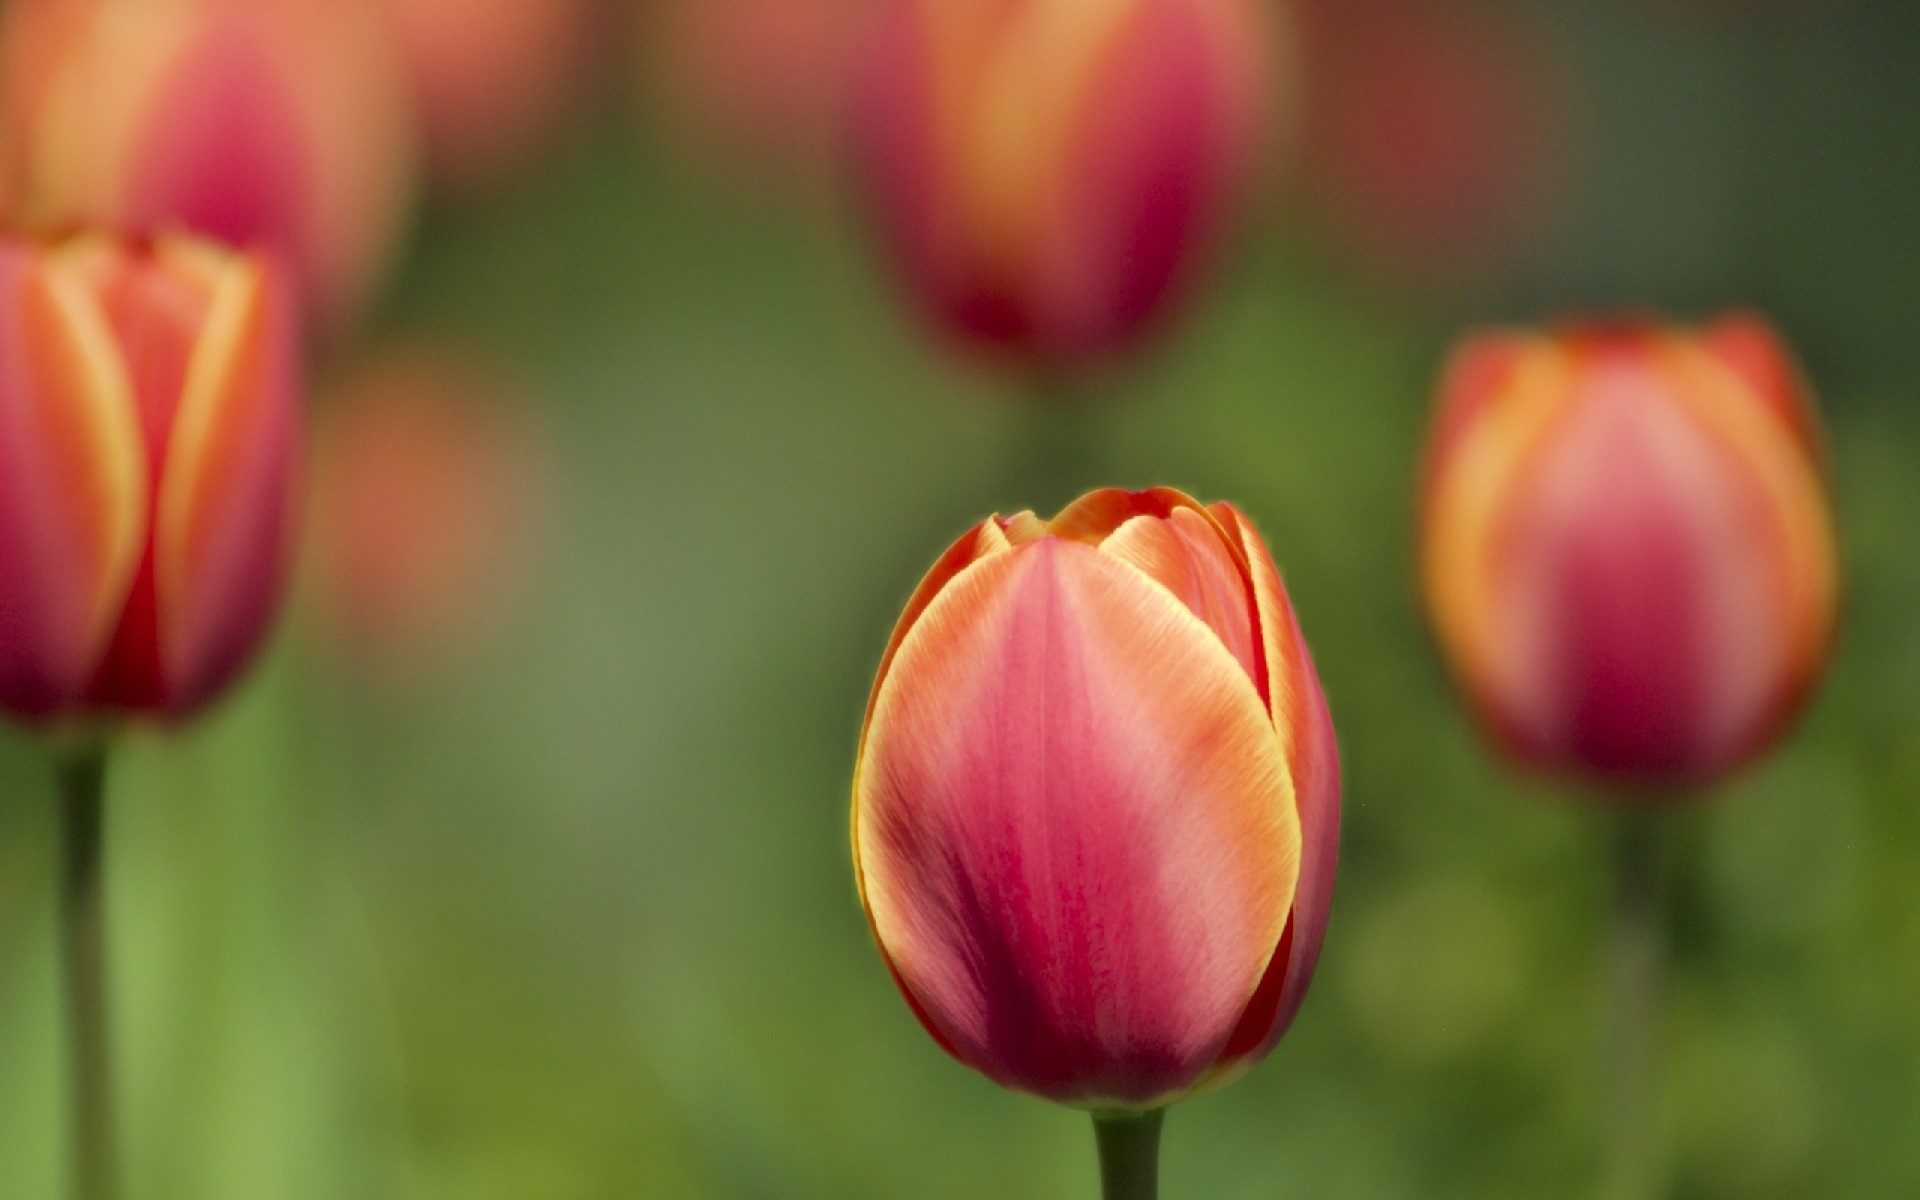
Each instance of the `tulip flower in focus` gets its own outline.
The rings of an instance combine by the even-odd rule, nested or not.
[[[414,164],[413,111],[387,20],[364,0],[17,0],[7,8],[0,72],[0,209],[13,227],[56,233],[91,225],[139,234],[185,229],[244,248],[269,248],[294,267],[317,319],[337,324],[358,313],[385,269],[411,198]]]
[[[1757,320],[1733,316],[1696,332],[1636,321],[1574,325],[1550,334],[1493,334],[1473,339],[1458,352],[1443,389],[1421,515],[1426,599],[1440,643],[1462,687],[1504,745],[1524,763],[1601,779],[1675,789],[1712,782],[1768,748],[1801,706],[1826,661],[1836,610],[1835,544],[1814,408],[1796,368],[1774,334]]]
[[[274,616],[292,553],[300,430],[297,316],[289,297],[262,259],[177,236],[143,244],[86,236],[47,247],[0,240],[0,544],[0,706],[42,724],[124,713],[183,719],[216,697],[252,658]]]
[[[426,155],[437,176],[458,184],[487,182],[525,163],[577,104],[589,72],[591,42],[601,7],[597,0],[386,0],[405,54],[418,106]]]
[[[391,350],[357,373],[334,397],[318,432],[315,469],[315,564],[320,614],[356,666],[402,672],[442,665],[477,648],[494,628],[525,573],[544,513],[544,449],[506,382],[463,356],[431,348]]]
[[[1236,509],[1163,490],[1093,492],[1047,523],[1029,513],[981,522],[942,556],[910,601],[881,662],[861,740],[854,785],[853,838],[857,883],[881,952],[910,1005],[937,1043],[1004,1087],[1100,1112],[1146,1112],[1235,1077],[1270,1051],[1298,1011],[1318,956],[1332,892],[1339,823],[1339,773],[1334,735],[1317,678],[1279,575],[1260,537]]]
[[[1136,344],[1191,292],[1243,203],[1269,136],[1276,47],[1269,7],[1258,0],[882,0],[856,74],[852,143],[885,254],[913,298],[939,329],[965,343],[1053,369],[1093,363]]]

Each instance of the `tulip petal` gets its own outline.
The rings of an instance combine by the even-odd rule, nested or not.
[[[1492,562],[1500,548],[1502,515],[1512,511],[1514,490],[1537,471],[1537,451],[1568,418],[1572,371],[1566,355],[1547,342],[1537,342],[1504,374],[1504,387],[1474,405],[1478,415],[1464,414],[1458,433],[1438,444],[1430,461],[1422,545],[1423,587],[1436,632],[1465,683],[1464,691],[1488,722],[1517,738],[1509,714],[1544,704],[1538,679],[1529,675],[1533,644],[1503,623],[1509,616],[1497,610]]]
[[[1251,565],[1265,655],[1272,678],[1272,717],[1283,742],[1299,811],[1301,846],[1300,876],[1287,933],[1221,1059],[1224,1072],[1256,1062],[1270,1052],[1297,1016],[1317,965],[1332,902],[1341,826],[1341,772],[1335,731],[1317,672],[1277,568],[1263,540],[1244,515],[1228,503],[1213,505],[1213,513],[1233,533]]]
[[[1752,389],[1753,395],[1785,421],[1808,455],[1818,459],[1822,453],[1822,440],[1808,389],[1800,371],[1771,325],[1760,317],[1740,313],[1720,319],[1701,332],[1698,344]]]
[[[0,243],[0,704],[29,715],[48,716],[76,703],[110,635],[142,552],[147,515],[147,473],[131,390],[105,317],[78,278],[41,268],[29,249]]]
[[[1036,333],[1057,355],[1100,355],[1125,345],[1181,300],[1213,250],[1244,168],[1242,115],[1232,112],[1226,81],[1231,56],[1216,44],[1214,7],[1180,0],[1138,0],[1130,5],[1070,5],[1077,10],[1126,11],[1128,20],[1102,38],[1101,55],[1079,93],[1070,131],[1050,146],[1056,165],[1038,176],[1057,178],[1047,221],[1028,251],[1035,259],[1031,306]]]
[[[189,367],[155,509],[154,560],[160,659],[167,683],[168,710],[182,716],[210,698],[243,664],[265,632],[280,595],[291,557],[300,432],[297,318],[287,290],[259,258],[234,259],[214,291],[205,331]]]
[[[125,190],[127,218],[140,228],[182,227],[237,246],[269,248],[308,268],[300,258],[308,249],[312,219],[309,203],[315,184],[303,152],[309,140],[294,99],[258,35],[234,13],[209,18],[179,56],[150,99],[144,136],[136,137]]]
[[[1216,522],[1183,507],[1166,518],[1143,516],[1131,518],[1102,543],[1100,551],[1131,564],[1171,591],[1217,634],[1265,697],[1266,685],[1263,657],[1255,643],[1254,596],[1237,557],[1222,540]]]
[[[1007,1086],[1086,1106],[1143,1105],[1191,1087],[1218,1057],[1281,938],[1299,870],[1300,827],[1285,763],[1265,705],[1222,643],[1181,604],[1130,568],[1075,542],[1054,538],[978,563],[945,588],[908,634],[879,693],[854,785],[864,903],[890,965],[934,1034],[963,1060]]]

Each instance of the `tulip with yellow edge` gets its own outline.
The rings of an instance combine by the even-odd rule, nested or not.
[[[948,1053],[1003,1086],[1095,1114],[1110,1198],[1151,1196],[1160,1116],[1169,1104],[1238,1077],[1272,1049],[1298,1012],[1318,959],[1331,897],[1339,832],[1339,769],[1332,721],[1279,573],[1254,527],[1230,504],[1203,505],[1174,490],[1111,490],[1087,494],[1049,522],[1028,513],[980,522],[942,556],[911,599],[883,657],[861,738],[853,794],[853,848],[858,888],[883,958],[917,1018]]]

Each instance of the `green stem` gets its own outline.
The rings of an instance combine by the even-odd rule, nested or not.
[[[1636,809],[1621,813],[1615,833],[1613,923],[1612,1091],[1609,1115],[1613,1123],[1608,1200],[1656,1200],[1663,1191],[1658,1132],[1660,995],[1665,943],[1665,908],[1662,884],[1662,834],[1660,813]]]
[[[1072,382],[1056,377],[1044,376],[1033,379],[1022,398],[1025,416],[1016,429],[1017,445],[1009,460],[1006,493],[1000,501],[1030,508],[1043,516],[1049,516],[1086,490],[1108,482],[1100,477],[1104,469],[1103,422],[1099,399],[1083,394]]]
[[[104,749],[94,748],[75,752],[59,768],[61,845],[60,916],[70,1060],[73,1167],[72,1194],[79,1200],[116,1200],[120,1193],[115,1151],[108,1007],[106,932]]]
[[[1165,1109],[1139,1114],[1095,1115],[1094,1119],[1100,1162],[1104,1200],[1156,1200],[1158,1193],[1158,1159]]]

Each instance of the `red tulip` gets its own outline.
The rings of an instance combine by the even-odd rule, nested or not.
[[[184,229],[240,247],[271,249],[294,268],[316,315],[337,321],[354,314],[382,273],[410,199],[413,164],[411,105],[385,20],[362,0],[17,0],[8,8],[0,73],[0,207],[10,224],[56,234],[86,225],[144,234]]]
[[[1339,774],[1334,736],[1320,687],[1277,570],[1258,535],[1236,509],[1161,490],[1093,492],[1047,523],[1030,513],[982,522],[943,555],[911,600],[881,663],[861,741],[854,786],[853,841],[857,882],[881,952],[914,1011],[943,1048],[1003,1086],[1093,1109],[1149,1109],[1238,1075],[1270,1050],[1297,1013],[1317,960],[1332,891],[1339,822]]]
[[[275,612],[290,556],[299,436],[297,321],[293,305],[264,260],[185,238],[164,238],[150,245],[86,237],[47,247],[0,239],[0,705],[30,719],[53,720],[126,712],[180,718],[214,699],[252,657]]]
[[[880,7],[858,77],[853,139],[885,249],[913,298],[939,328],[961,340],[1052,367],[1080,365],[1134,345],[1190,291],[1242,202],[1267,134],[1273,43],[1265,6],[1256,0],[1116,0],[1096,5],[1066,0],[888,0]]]
[[[392,11],[418,102],[426,153],[437,175],[455,183],[485,182],[523,164],[578,103],[590,73],[591,39],[601,9],[598,0],[382,0]]]
[[[1444,385],[1421,516],[1427,603],[1440,641],[1459,683],[1505,746],[1526,763],[1595,777],[1676,787],[1709,783],[1766,750],[1801,706],[1827,657],[1836,610],[1835,545],[1814,410],[1795,367],[1771,330],[1753,319],[1733,316],[1701,331],[1678,331],[1639,321],[1574,326],[1550,335],[1496,334],[1473,339],[1458,353]]]

